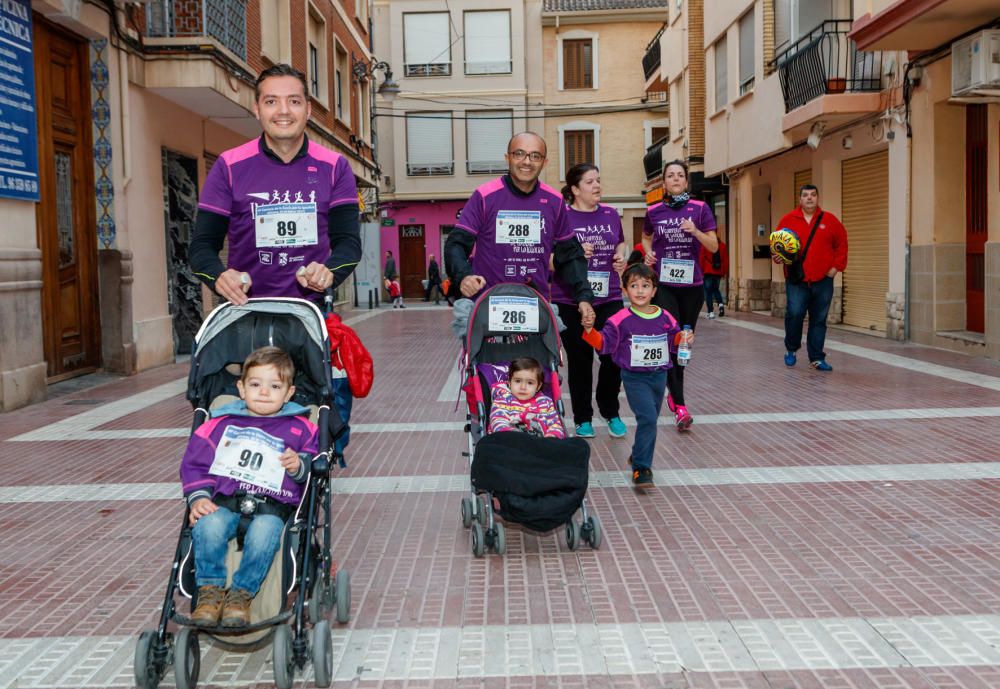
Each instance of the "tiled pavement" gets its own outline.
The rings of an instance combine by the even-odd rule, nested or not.
[[[751,315],[701,322],[687,388],[696,425],[685,437],[663,426],[654,462],[659,488],[646,495],[635,495],[624,478],[629,441],[610,439],[601,425],[593,445],[590,503],[606,527],[602,549],[568,552],[560,533],[539,535],[509,528],[507,555],[474,559],[458,516],[458,498],[468,480],[461,412],[455,412],[457,343],[445,333],[449,315],[444,307],[348,314],[375,358],[377,381],[371,397],[357,402],[347,470],[339,472],[335,490],[335,555],[353,575],[352,621],[334,630],[336,687],[437,688],[599,687],[805,689],[997,689],[1000,685],[1000,367],[993,362],[836,331],[828,338],[832,375],[781,365],[780,321]],[[191,414],[182,394],[186,366],[176,364],[0,416],[0,687],[131,687],[134,638],[155,622],[182,510],[175,478]],[[202,686],[269,686],[270,652],[228,653],[203,642]]]

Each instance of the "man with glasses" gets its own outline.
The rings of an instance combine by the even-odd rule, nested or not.
[[[587,260],[573,230],[567,225],[564,201],[559,192],[537,180],[547,161],[547,146],[540,136],[531,132],[521,132],[510,139],[505,157],[509,167],[508,174],[479,186],[470,197],[446,243],[445,256],[447,273],[452,277],[453,292],[460,292],[461,299],[455,303],[453,330],[458,338],[463,338],[473,301],[485,288],[504,282],[526,282],[548,299],[550,295],[550,262],[561,279],[571,287],[583,319],[593,315],[591,304],[593,295],[587,276]]]

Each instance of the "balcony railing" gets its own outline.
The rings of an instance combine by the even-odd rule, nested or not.
[[[426,163],[413,163],[407,162],[407,176],[445,176],[454,174],[454,162]]]
[[[211,37],[227,49],[242,59],[246,61],[246,0],[155,0],[146,4],[146,35],[150,37]]]
[[[645,79],[649,79],[661,65],[661,54],[660,39],[666,27],[664,26],[659,31],[646,48],[642,61]]]
[[[465,64],[465,74],[470,75],[481,75],[508,74],[512,73],[512,61],[476,62],[467,62]]]
[[[404,64],[404,76],[409,77],[451,76],[451,62],[447,63]]]
[[[467,174],[500,174],[508,171],[508,165],[504,160],[486,161],[473,161],[469,160],[466,164]]]
[[[776,56],[772,66],[777,69],[787,113],[823,95],[850,92],[876,92],[882,90],[882,52],[859,52],[854,42],[846,36],[852,25],[852,20],[827,20]]]
[[[668,137],[662,137],[650,145],[646,150],[643,160],[646,177],[646,181],[652,180],[659,176],[662,172],[663,164],[662,152],[663,146],[668,142]]]

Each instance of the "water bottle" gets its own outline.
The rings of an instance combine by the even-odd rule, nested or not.
[[[690,341],[693,333],[690,325],[684,325],[680,342],[678,346],[677,357],[678,366],[686,366],[689,362],[692,354]]]

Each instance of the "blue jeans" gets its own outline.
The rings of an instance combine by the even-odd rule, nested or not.
[[[635,416],[637,424],[632,450],[632,462],[635,469],[651,469],[657,431],[657,422],[665,395],[667,380],[667,370],[644,372],[638,372],[622,369],[621,376],[627,400]]]
[[[225,561],[229,541],[236,536],[240,516],[223,506],[216,511],[198,519],[193,529],[196,579],[197,586],[217,586],[225,588],[227,580],[227,571]],[[280,517],[273,515],[256,515],[251,521],[245,537],[242,558],[239,568],[233,576],[231,588],[244,590],[255,596],[269,570],[275,554],[279,549],[284,523]]]
[[[790,284],[786,282],[785,347],[788,352],[796,352],[801,346],[804,318],[808,311],[809,323],[806,340],[807,351],[810,362],[825,360],[825,354],[823,350],[827,327],[827,319],[833,295],[833,278],[826,277],[821,280],[813,283]]]
[[[350,389],[349,383],[347,378],[333,378],[334,401],[333,401],[342,421],[347,427],[344,431],[343,435],[335,441],[334,450],[337,455],[342,458],[350,439],[350,429],[349,424],[354,399]]]
[[[718,302],[722,307],[725,303],[720,290],[721,276],[705,274],[703,284],[707,309],[709,313],[713,312],[714,306],[713,302]]]

